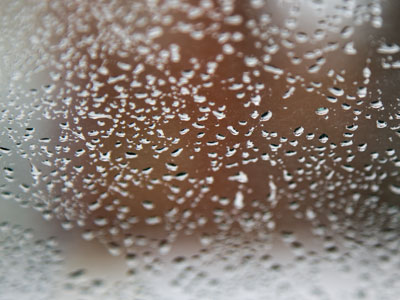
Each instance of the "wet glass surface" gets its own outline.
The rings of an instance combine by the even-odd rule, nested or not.
[[[7,1],[0,5],[0,299],[142,299],[372,299],[397,299],[400,288],[399,276],[400,126],[400,98],[398,87],[400,80],[400,4],[395,1],[294,1],[210,1]]]

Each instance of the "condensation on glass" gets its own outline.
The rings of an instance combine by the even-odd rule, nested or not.
[[[384,0],[264,0],[206,0],[66,1],[3,0],[0,7],[0,299],[202,299],[397,299],[400,291],[400,158],[400,35],[400,2]]]

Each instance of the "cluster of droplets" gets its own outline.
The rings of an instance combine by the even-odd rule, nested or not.
[[[388,226],[384,233],[375,229],[373,223],[361,228],[349,223],[339,236],[340,228],[328,228],[321,224],[315,226],[312,233],[314,237],[320,238],[319,242],[313,245],[306,243],[298,230],[287,230],[271,235],[260,232],[252,236],[237,233],[229,236],[223,234],[202,237],[204,248],[196,254],[171,256],[168,260],[161,260],[148,253],[141,255],[129,253],[125,256],[129,270],[126,279],[115,281],[94,280],[82,269],[70,273],[66,292],[71,293],[76,292],[84,299],[91,299],[95,296],[116,299],[123,299],[127,297],[141,297],[147,299],[191,299],[228,297],[234,299],[259,299],[261,294],[263,299],[333,299],[340,296],[346,299],[373,299],[381,297],[389,299],[395,299],[399,285],[396,278],[399,274],[398,268],[392,268],[399,265],[396,229],[390,226],[397,226],[396,221]],[[271,239],[278,241],[273,249]],[[398,210],[391,210],[392,215],[398,214]]]
[[[57,283],[56,279],[60,272],[60,267],[62,260],[56,240],[52,238],[45,240],[36,240],[31,230],[25,229],[19,226],[12,225],[8,223],[0,223],[0,291],[1,289],[0,299],[12,299],[16,297],[20,299],[27,299],[33,297],[37,299],[49,299],[54,292],[54,288]]]
[[[85,240],[99,239],[113,255],[127,254],[128,264],[135,265],[137,260],[146,262],[139,267],[157,273],[163,263],[161,257],[168,257],[187,236],[196,239],[197,249],[204,248],[211,265],[223,251],[215,248],[237,230],[253,235],[284,231],[294,223],[308,231],[320,232],[325,227],[340,235],[372,218],[380,230],[397,227],[394,211],[400,193],[398,148],[400,109],[400,101],[394,80],[381,80],[392,75],[393,69],[398,69],[399,46],[389,41],[373,43],[357,36],[366,31],[377,37],[382,26],[382,7],[378,1],[360,4],[355,1],[312,1],[305,3],[287,1],[266,4],[262,1],[199,1],[197,6],[187,1],[161,1],[136,1],[132,5],[116,2],[91,4],[72,1],[30,4],[34,9],[28,11],[15,2],[6,9],[11,17],[15,11],[23,16],[16,37],[10,18],[0,14],[6,43],[0,45],[6,67],[17,71],[0,74],[7,87],[0,90],[1,102],[9,104],[0,110],[0,122],[5,133],[0,139],[0,159],[2,163],[0,195],[41,212],[46,219],[59,218],[65,230],[81,226]],[[183,255],[174,259],[172,265],[184,265],[172,285],[183,286],[187,284],[197,293],[212,286],[220,287],[217,279],[209,276],[206,271],[194,271]],[[298,260],[309,266],[314,258],[291,233],[282,235],[282,243],[289,243]],[[326,251],[334,260],[339,258],[335,242],[322,233]],[[269,250],[257,248],[270,243],[268,237],[248,251],[254,254]],[[17,61],[8,45],[14,43],[21,54]],[[245,260],[254,268],[256,259],[250,255]],[[274,263],[266,267],[287,274]],[[181,281],[186,277],[193,277],[193,285]],[[276,283],[276,290],[282,290],[287,283]],[[28,21],[36,18],[41,21],[32,27]],[[245,274],[248,267],[244,264],[238,276]],[[235,268],[226,264],[215,268]],[[209,283],[194,288],[199,281]],[[352,217],[352,224],[342,223]],[[28,42],[21,34],[30,35]],[[230,282],[222,288],[230,290]],[[132,267],[131,273],[141,272]]]

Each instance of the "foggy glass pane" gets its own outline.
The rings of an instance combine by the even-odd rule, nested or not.
[[[398,299],[400,290],[400,91],[400,2],[385,0],[198,0],[66,1],[2,0],[0,5],[0,299],[136,299],[140,300],[241,299]]]

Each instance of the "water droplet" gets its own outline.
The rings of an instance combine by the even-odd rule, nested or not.
[[[319,108],[314,112],[318,115],[321,116],[327,115],[329,111],[329,109],[325,107],[321,107]]]

